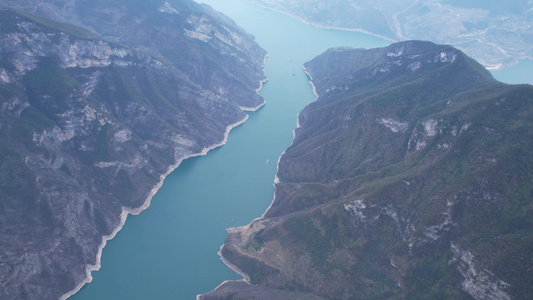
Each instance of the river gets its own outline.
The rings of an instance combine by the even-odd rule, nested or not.
[[[103,252],[100,271],[93,273],[93,281],[69,299],[194,299],[196,295],[211,291],[224,281],[241,278],[221,262],[217,253],[226,236],[225,228],[244,225],[261,215],[273,199],[273,184],[278,157],[291,143],[298,113],[304,106],[313,101],[315,97],[301,65],[332,46],[347,46],[369,48],[389,45],[387,41],[368,35],[355,32],[321,29],[306,25],[280,13],[270,11],[245,2],[233,0],[202,0],[237,21],[239,25],[255,36],[259,44],[269,52],[264,72],[269,79],[260,94],[268,101],[266,105],[258,111],[249,113],[250,117],[246,123],[233,129],[225,146],[211,151],[206,156],[188,159],[167,177],[163,185],[154,197],[149,208],[137,216],[129,216],[124,227],[113,240],[109,241]],[[526,67],[523,72],[531,71]]]

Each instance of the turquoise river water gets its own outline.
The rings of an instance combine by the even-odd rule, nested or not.
[[[236,21],[239,25],[255,36],[259,44],[269,52],[264,72],[269,79],[260,93],[268,103],[259,110],[251,113],[248,121],[232,130],[226,145],[211,151],[206,156],[185,160],[166,180],[152,200],[150,207],[137,216],[129,216],[124,227],[113,240],[109,241],[103,252],[100,271],[93,273],[93,281],[69,299],[195,299],[195,295],[211,291],[224,281],[241,278],[220,261],[217,253],[226,236],[225,228],[246,225],[264,212],[273,199],[273,183],[278,158],[291,142],[298,112],[315,98],[301,65],[332,46],[347,46],[368,48],[386,46],[389,42],[372,36],[355,32],[321,29],[306,25],[283,14],[267,10],[239,0],[202,0]],[[529,60],[511,69],[495,72],[496,79],[513,83],[521,82],[525,77],[531,82],[533,65]]]

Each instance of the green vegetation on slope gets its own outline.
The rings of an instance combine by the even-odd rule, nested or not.
[[[510,86],[496,82],[483,67],[453,47],[413,41],[370,50],[332,49],[306,64],[320,97],[301,112],[294,142],[280,159],[275,201],[264,217],[245,227],[230,231],[225,247],[233,255],[227,258],[250,276],[255,283],[278,289],[309,293],[329,299],[518,299],[533,298],[532,264],[533,206],[533,87],[526,85]],[[260,263],[281,272],[258,273]],[[244,258],[253,259],[256,268],[248,269]]]

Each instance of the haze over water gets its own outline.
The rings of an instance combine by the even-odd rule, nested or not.
[[[278,157],[291,143],[298,113],[306,105],[315,100],[308,78],[302,70],[302,64],[331,47],[344,46],[367,48],[386,46],[389,42],[361,33],[314,28],[284,15],[237,0],[202,0],[236,21],[242,27],[256,37],[258,43],[270,53],[265,66],[265,73],[269,80],[260,93],[268,103],[257,112],[249,113],[250,117],[246,123],[232,130],[226,145],[210,152],[204,157],[188,159],[179,168],[166,178],[165,182],[153,199],[150,207],[138,216],[129,216],[124,227],[113,240],[109,241],[103,252],[101,270],[93,273],[94,280],[70,299],[194,299],[196,295],[211,291],[224,281],[241,278],[221,262],[217,253],[226,236],[225,228],[245,225],[262,214],[271,203],[273,196],[273,183]]]

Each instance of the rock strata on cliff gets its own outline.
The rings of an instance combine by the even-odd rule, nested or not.
[[[331,49],[304,65],[320,97],[300,113],[294,141],[279,161],[274,202],[264,215],[247,226],[230,229],[221,253],[224,258],[247,276],[248,285],[228,283],[203,298],[208,299],[223,299],[229,295],[235,298],[253,296],[257,299],[270,299],[271,289],[333,299],[532,299],[533,227],[533,166],[531,156],[533,149],[533,88],[529,85],[506,85],[494,80],[482,66],[455,48],[426,42],[408,41],[377,49],[366,50],[341,48]]]
[[[207,7],[188,1],[49,1],[1,1],[19,8],[0,7],[0,241],[0,299],[55,299],[80,287],[87,279],[88,271],[99,267],[99,252],[104,237],[109,238],[122,224],[127,213],[137,213],[145,207],[164,176],[184,158],[205,153],[209,149],[224,142],[228,128],[245,120],[243,109],[259,108],[265,101],[255,92],[263,79],[262,64],[266,53],[244,32],[231,21]],[[55,21],[43,17],[54,15]]]

